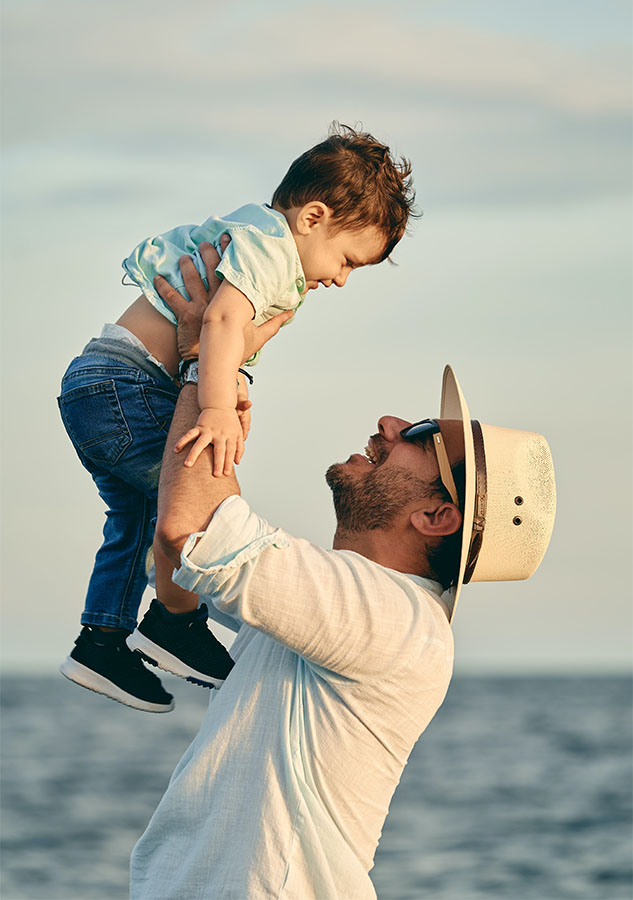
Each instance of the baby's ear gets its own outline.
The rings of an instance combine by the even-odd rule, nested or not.
[[[322,227],[328,223],[331,218],[331,210],[322,201],[310,201],[301,208],[298,214],[296,222],[296,227],[299,233],[304,234],[308,234],[316,228]]]

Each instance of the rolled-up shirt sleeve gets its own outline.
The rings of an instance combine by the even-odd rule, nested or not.
[[[287,547],[289,543],[288,536],[251,511],[247,503],[238,495],[231,495],[218,507],[206,531],[191,534],[186,541],[181,554],[181,564],[172,577],[175,583],[191,592],[203,595],[217,607],[222,615],[241,623],[240,611],[235,605],[230,609],[223,609],[220,605],[228,581],[233,584],[234,589],[239,590],[240,575],[245,564],[256,557],[266,548],[274,545],[280,548]],[[235,624],[223,623],[235,631]],[[212,616],[218,621],[223,621],[218,616]]]
[[[243,499],[236,495],[227,499],[218,509],[206,531],[191,535],[182,550],[181,565],[173,580],[183,588],[205,596],[220,614],[258,629],[302,656],[309,662],[351,678],[387,671],[387,667],[403,664],[410,655],[427,649],[453,651],[446,643],[449,630],[444,612],[438,615],[439,596],[415,583],[408,575],[383,568],[355,552],[326,550],[287,534],[253,513]]]

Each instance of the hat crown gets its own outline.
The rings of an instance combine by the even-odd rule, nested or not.
[[[553,461],[547,441],[541,434],[482,424],[487,476],[486,517],[481,550],[470,582],[520,580],[530,577],[542,561],[549,543],[555,518],[556,499]]]

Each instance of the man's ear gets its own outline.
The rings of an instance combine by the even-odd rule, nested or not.
[[[458,531],[462,523],[462,516],[459,510],[453,503],[445,502],[432,511],[421,509],[415,510],[410,517],[410,521],[413,527],[420,533],[430,537],[440,537],[452,534]]]
[[[326,226],[331,218],[331,211],[322,201],[310,201],[301,208],[297,215],[295,227],[299,234],[307,235],[316,228]]]

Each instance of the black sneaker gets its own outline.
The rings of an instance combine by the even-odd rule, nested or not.
[[[128,649],[124,640],[129,632],[103,632],[97,626],[85,625],[75,643],[75,647],[60,667],[61,673],[70,680],[84,687],[107,696],[119,702],[140,710],[158,713],[167,712],[174,708],[173,697],[163,689],[160,679],[145,667],[139,657]]]
[[[206,604],[191,612],[168,618],[163,614],[157,600],[153,599],[148,611],[133,633],[127,639],[127,646],[138,653],[148,662],[189,681],[207,687],[219,687],[228,675],[234,664],[228,652],[207,627],[208,610]]]

